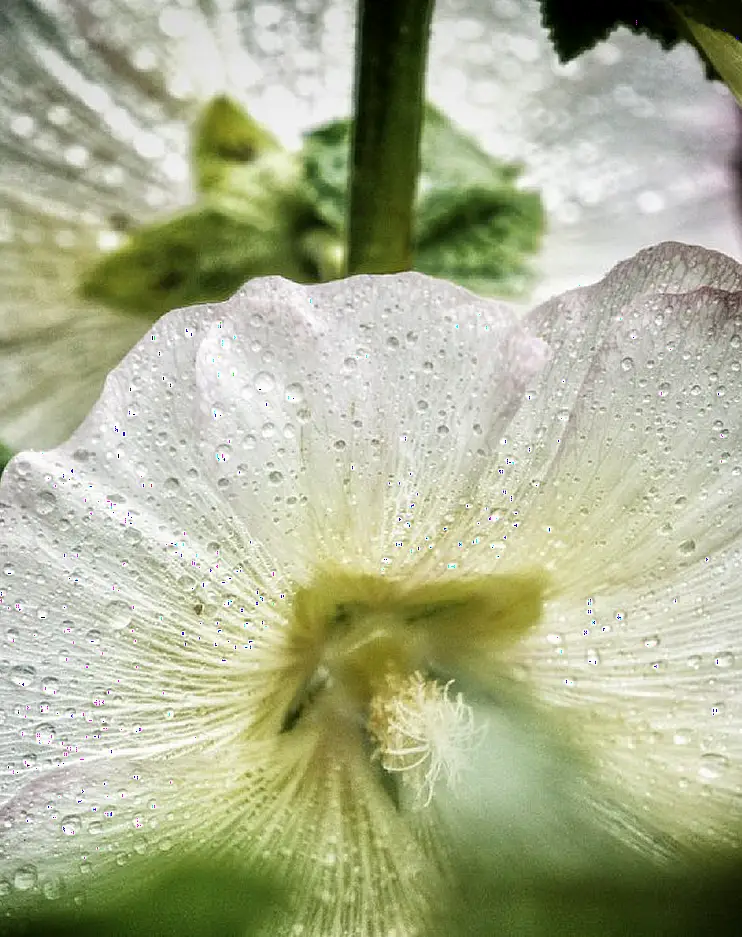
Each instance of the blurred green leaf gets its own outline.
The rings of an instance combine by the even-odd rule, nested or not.
[[[197,190],[203,192],[226,186],[224,176],[231,164],[250,162],[267,153],[280,151],[281,147],[277,140],[242,108],[228,97],[221,95],[213,99],[204,110],[197,121],[193,130],[192,159]]]
[[[192,208],[170,219],[133,230],[122,247],[103,257],[83,279],[80,294],[122,311],[154,317],[181,306],[225,300],[251,277],[277,274],[302,282],[315,280],[318,272],[301,247],[301,234],[315,223],[314,211],[300,193],[301,165],[289,153],[268,154],[248,163],[221,165],[219,186]]]
[[[10,448],[1,441],[0,442],[0,474],[1,476],[5,467],[14,454]]]
[[[444,916],[433,937],[620,937],[738,937],[742,932],[742,876],[738,859],[730,864],[702,857],[693,864],[663,869],[642,861],[617,867],[612,873],[602,871],[578,876],[565,874],[556,869],[553,875],[492,876],[481,858],[460,866],[457,872],[457,899],[449,914]]]
[[[119,310],[153,318],[177,307],[224,300],[254,276],[281,275],[302,283],[342,277],[345,265],[345,239],[350,121],[336,121],[308,134],[299,156],[281,150],[275,140],[235,103],[221,96],[210,103],[194,127],[194,170],[201,194],[195,206],[173,217],[131,230],[121,247],[104,256],[82,277],[80,295]],[[415,268],[430,274],[449,278],[484,293],[514,294],[522,291],[530,276],[527,257],[537,251],[545,222],[539,195],[517,189],[520,166],[496,162],[432,106],[427,105],[423,130],[420,180],[416,209]]]
[[[79,906],[71,902],[43,900],[45,906],[29,905],[0,923],[0,934],[10,937],[213,937],[245,937],[260,925],[261,929],[281,920],[286,905],[275,886],[265,878],[228,861],[214,862],[184,861],[161,871],[150,864],[136,865],[136,874],[118,872],[100,880],[96,893],[86,895]]]
[[[518,164],[502,164],[481,150],[475,142],[458,130],[433,105],[426,105],[421,147],[421,170],[416,208],[414,268],[423,272],[451,279],[484,293],[516,294],[526,287],[530,274],[527,258],[538,249],[545,224],[543,208],[538,194],[516,188],[521,169]],[[306,135],[303,153],[307,184],[321,218],[342,237],[345,225],[350,120],[334,122]]]

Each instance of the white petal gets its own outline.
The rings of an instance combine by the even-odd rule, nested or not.
[[[742,651],[737,620],[742,546],[742,380],[742,268],[723,256],[677,244],[665,244],[617,267],[603,282],[552,301],[533,313],[529,322],[555,349],[554,360],[510,429],[509,449],[514,465],[505,478],[523,522],[510,535],[504,566],[542,562],[553,576],[542,623],[514,655],[528,666],[528,679],[540,699],[562,707],[575,738],[594,760],[602,783],[657,828],[684,838],[741,841],[742,825],[733,819],[742,775],[742,717],[738,689]]]
[[[478,437],[495,434],[505,426],[526,376],[543,363],[544,344],[525,335],[506,306],[481,300],[451,284],[414,274],[376,278],[360,277],[314,287],[301,287],[278,280],[254,281],[224,307],[225,320],[208,334],[197,359],[198,394],[207,414],[202,423],[203,461],[233,510],[264,543],[270,535],[275,557],[300,556],[307,569],[319,563],[353,564],[357,571],[398,573],[414,566],[415,576],[426,571],[420,561],[442,535],[453,506],[465,503],[486,454],[476,448]],[[211,420],[211,407],[224,415]],[[228,451],[226,464],[217,454]]]

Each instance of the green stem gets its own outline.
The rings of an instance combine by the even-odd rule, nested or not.
[[[356,51],[355,110],[351,143],[351,171],[348,225],[348,273],[388,273],[410,269],[412,262],[412,232],[413,212],[419,166],[426,63],[434,0],[359,0]]]

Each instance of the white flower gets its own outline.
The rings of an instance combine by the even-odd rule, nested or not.
[[[145,331],[148,324],[80,298],[80,279],[105,252],[122,243],[128,230],[181,210],[195,199],[189,163],[189,129],[206,101],[226,92],[290,147],[298,147],[302,132],[351,112],[354,0],[285,0],[180,6],[165,0],[133,0],[128,4],[30,2],[5,4],[0,29],[4,81],[0,89],[0,362],[3,390],[0,400],[0,440],[14,448],[53,446],[66,439],[95,401],[105,375]],[[656,43],[620,30],[592,52],[564,67],[558,65],[534,4],[482,4],[475,0],[439,0],[433,25],[428,96],[496,157],[525,163],[524,185],[541,190],[550,224],[540,265],[539,299],[600,277],[612,264],[643,247],[672,236],[732,253],[738,248],[730,158],[736,143],[733,103],[723,89],[705,82],[697,53],[686,47],[665,54]]]
[[[416,933],[446,873],[445,844],[437,835],[437,804],[448,783],[467,785],[475,746],[497,746],[456,683],[515,694],[554,724],[588,765],[584,811],[613,802],[606,822],[683,845],[741,843],[742,825],[734,818],[742,776],[737,625],[742,481],[739,455],[742,268],[722,255],[670,242],[640,253],[597,284],[549,301],[521,323],[507,307],[422,275],[361,277],[308,288],[275,278],[253,281],[224,305],[177,310],[161,319],[109,377],[102,398],[69,442],[49,453],[25,452],[9,463],[0,487],[3,665],[2,871],[20,892],[58,880],[74,892],[81,860],[97,871],[142,852],[203,849],[298,873],[296,921],[307,935]]]

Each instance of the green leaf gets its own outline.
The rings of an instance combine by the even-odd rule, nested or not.
[[[1,476],[5,467],[14,454],[10,448],[1,441],[0,442],[0,474]]]
[[[83,297],[100,301],[113,308],[153,318],[177,307],[226,299],[252,277],[277,274],[305,283],[316,279],[316,268],[305,256],[300,243],[301,234],[316,223],[315,213],[300,193],[301,165],[287,153],[265,155],[249,163],[222,165],[220,185],[193,208],[167,220],[133,230],[122,247],[101,259],[85,276],[79,289]]]
[[[285,903],[275,886],[264,876],[248,872],[236,864],[221,858],[218,862],[182,861],[162,872],[159,864],[136,865],[136,874],[110,874],[99,881],[96,892],[85,893],[79,905],[61,898],[51,902],[44,897],[44,905],[25,903],[24,908],[15,908],[7,920],[0,921],[0,935],[11,937],[233,937],[245,937],[260,925],[280,921]]]
[[[742,105],[742,42],[731,34],[721,30],[717,30],[696,22],[686,17],[685,22],[688,29],[709,60],[735,96],[739,104]],[[742,29],[738,35],[742,35]]]
[[[266,153],[280,151],[280,145],[270,132],[253,119],[246,111],[226,96],[218,96],[211,101],[203,111],[194,127],[192,147],[192,162],[198,191],[205,192],[224,185],[224,175],[231,164],[251,162]]]
[[[482,151],[476,143],[458,129],[433,106],[426,105],[421,147],[421,169],[416,206],[414,267],[420,271],[454,280],[478,291],[512,295],[522,291],[531,275],[526,257],[538,250],[544,226],[544,214],[539,195],[516,188],[520,165],[501,163]],[[322,219],[342,237],[345,225],[350,120],[334,122],[306,135],[303,153],[307,183],[313,203]]]

